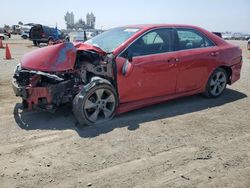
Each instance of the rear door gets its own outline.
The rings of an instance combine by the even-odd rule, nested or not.
[[[209,76],[210,67],[214,67],[217,62],[217,56],[219,56],[218,47],[214,43],[201,33],[195,29],[183,28],[176,28],[176,42],[177,46],[176,47],[178,51],[178,59],[179,61],[177,65],[178,69],[177,83],[176,90],[177,93],[185,92],[199,89],[204,86],[204,83],[206,83]]]

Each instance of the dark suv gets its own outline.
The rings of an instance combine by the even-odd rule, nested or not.
[[[38,24],[34,26],[30,29],[29,37],[31,41],[32,40],[34,45],[36,46],[40,44],[41,43],[45,43],[49,44],[55,42],[59,40],[64,40],[68,41],[70,40],[68,35],[63,33],[59,29],[50,27]]]

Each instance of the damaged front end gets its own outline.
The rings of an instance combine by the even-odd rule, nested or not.
[[[35,109],[41,109],[53,111],[61,104],[64,104],[73,100],[74,95],[76,95],[79,89],[80,80],[75,79],[73,74],[69,73],[64,73],[56,75],[57,74],[48,73],[40,71],[28,70],[24,69],[19,65],[16,69],[13,79],[12,85],[16,96],[20,96],[23,100],[23,105],[30,110]]]
[[[114,83],[113,68],[113,59],[112,55],[105,55],[93,49],[88,50],[88,48],[83,46],[78,46],[78,48],[71,43],[63,43],[57,45],[51,46],[36,50],[24,56],[20,63],[16,68],[12,84],[15,95],[21,97],[23,100],[23,107],[32,110],[36,109],[52,111],[52,112],[60,105],[72,102],[74,98],[82,89],[86,85],[90,82],[93,76],[98,76],[106,79],[113,83]]]

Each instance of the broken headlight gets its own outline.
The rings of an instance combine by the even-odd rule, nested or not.
[[[14,72],[14,75],[19,76],[19,72],[21,71],[21,67],[20,63],[18,64],[17,65],[14,70],[15,74]]]

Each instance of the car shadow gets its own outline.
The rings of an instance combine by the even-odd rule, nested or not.
[[[65,106],[59,109],[55,113],[43,112],[32,112],[22,111],[21,106],[19,103],[15,105],[13,113],[15,121],[20,128],[27,130],[65,130],[70,129],[76,131],[80,137],[95,137],[99,135],[107,133],[117,128],[127,127],[131,131],[138,129],[141,123],[168,118],[175,116],[196,112],[202,110],[219,106],[239,100],[248,96],[243,93],[231,89],[227,89],[221,97],[213,99],[209,99],[204,97],[200,95],[196,95],[177,99],[165,102],[155,105],[137,110],[132,111],[116,117],[112,120],[98,125],[81,127],[78,125],[76,120],[69,106]]]

